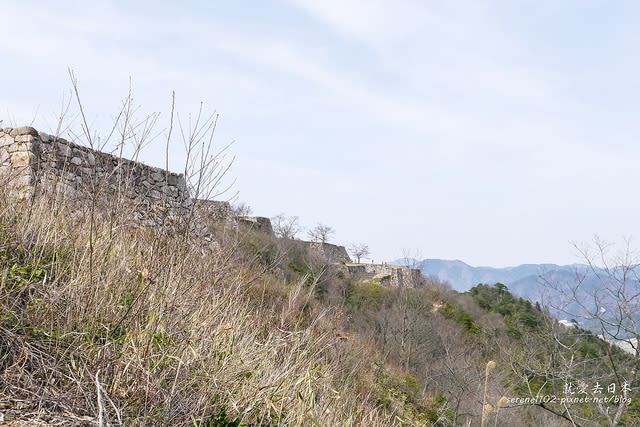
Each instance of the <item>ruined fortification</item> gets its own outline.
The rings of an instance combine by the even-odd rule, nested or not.
[[[133,224],[147,226],[174,224],[184,225],[185,217],[190,229],[195,230],[201,235],[206,235],[207,224],[211,222],[275,236],[269,218],[261,217],[235,216],[229,202],[191,199],[185,176],[110,154],[91,149],[38,131],[32,127],[0,128],[0,182],[11,187],[11,191],[20,198],[32,197],[38,194],[47,194],[77,201],[80,207],[89,200],[93,200],[99,207],[117,204],[119,208],[126,205],[130,208],[131,217],[126,220]],[[297,241],[310,253],[329,263],[342,264],[349,274],[365,280],[377,281],[385,285],[397,287],[419,287],[423,283],[422,272],[404,267],[375,264],[352,264],[345,247],[323,242]]]
[[[23,198],[42,193],[46,193],[71,199],[86,200],[88,194],[95,195],[97,204],[104,205],[111,202],[126,203],[133,207],[134,217],[128,219],[142,225],[152,225],[182,217],[193,206],[184,176],[110,154],[101,152],[37,131],[33,127],[0,128],[0,175],[16,194]]]
[[[239,216],[241,217],[236,217],[238,224],[246,230],[265,233],[271,236],[275,236],[270,219],[265,217]]]
[[[350,263],[351,261],[345,247],[324,242],[315,242],[301,241],[302,244],[307,247],[307,250],[330,263]]]
[[[362,280],[377,282],[386,286],[397,287],[401,287],[418,288],[424,286],[425,281],[421,271],[404,266],[381,264],[355,264],[347,263],[344,268],[353,276]]]
[[[226,201],[208,200],[195,200],[197,208],[201,215],[218,224],[238,226],[244,231],[253,231],[267,234],[271,236],[275,236],[270,219],[266,217],[254,216],[236,216],[234,213],[230,203]]]
[[[194,201],[198,210],[204,215],[217,223],[234,223],[234,216],[232,208],[229,202],[225,201],[209,200],[198,199]]]

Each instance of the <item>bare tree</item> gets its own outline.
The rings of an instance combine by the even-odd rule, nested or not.
[[[422,253],[420,249],[412,249],[404,248],[402,251],[402,255],[401,264],[406,267],[414,269],[422,270],[423,265],[423,261],[421,261]]]
[[[296,216],[292,216],[288,217],[281,213],[272,218],[272,225],[275,235],[280,238],[287,239],[295,239],[296,234],[300,233],[303,229],[299,222],[299,218]]]
[[[319,222],[314,228],[308,231],[308,235],[311,240],[317,242],[326,243],[333,234],[335,234],[335,230],[331,227],[323,224]]]
[[[590,330],[596,334],[606,343],[607,361],[612,382],[624,397],[629,397],[637,391],[638,386],[632,386],[639,370],[640,360],[640,259],[627,238],[615,254],[615,246],[602,240],[596,236],[592,244],[573,245],[585,263],[576,267],[573,280],[562,283],[550,277],[542,277],[547,293],[546,298],[551,309],[572,320],[582,328]],[[609,425],[618,425],[628,406],[628,401],[624,399],[618,407],[598,407],[599,411],[604,415]],[[631,365],[623,366],[614,353],[613,345],[625,348],[634,361]]]
[[[353,243],[355,244],[350,245],[349,250],[352,256],[356,258],[358,264],[359,263],[360,263],[361,258],[365,258],[369,256],[370,254],[370,250],[368,246],[368,245],[362,243],[358,244]]]
[[[531,398],[548,392],[553,395],[590,399],[595,410],[584,411],[584,406],[573,402],[537,402],[532,404],[575,425],[626,425],[628,419],[634,417],[628,411],[631,398],[637,396],[638,388],[636,379],[640,362],[638,343],[640,328],[640,282],[638,274],[638,261],[628,239],[617,253],[612,253],[615,247],[596,237],[591,245],[573,245],[583,259],[583,264],[576,264],[573,275],[568,277],[556,272],[549,272],[539,277],[544,285],[543,303],[546,312],[572,321],[562,323],[549,316],[545,316],[545,325],[534,334],[524,333],[520,339],[523,344],[519,350],[509,351],[507,356],[512,370],[521,384],[520,389],[527,390]],[[604,394],[616,397],[616,401],[601,399]],[[626,354],[616,346],[625,348]]]
[[[234,216],[249,216],[252,212],[252,208],[246,203],[244,202],[240,202],[235,204],[232,206],[232,211]]]

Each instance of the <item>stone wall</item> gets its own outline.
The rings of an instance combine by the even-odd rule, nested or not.
[[[425,281],[421,271],[417,269],[412,269],[404,266],[400,266],[383,264],[346,264],[345,267],[348,273],[361,280],[376,281],[386,286],[397,287],[401,287],[418,288],[424,286]]]
[[[307,247],[310,252],[330,263],[350,263],[351,260],[344,246],[340,246],[328,243],[302,241],[300,242]]]
[[[5,185],[9,185],[23,197],[39,193],[46,192],[66,197],[86,200],[88,195],[97,195],[97,199],[102,205],[114,202],[133,205],[135,217],[130,219],[144,225],[151,225],[167,219],[180,217],[191,208],[191,201],[185,180],[182,174],[177,174],[81,146],[37,131],[30,127],[0,129],[0,178]]]
[[[95,194],[100,208],[117,205],[120,212],[128,205],[130,215],[127,220],[144,226],[181,222],[193,208],[194,215],[188,226],[199,234],[207,234],[207,226],[210,222],[228,224],[274,235],[270,219],[263,217],[235,217],[230,204],[224,201],[191,199],[184,176],[81,146],[61,138],[57,138],[38,131],[31,127],[0,128],[0,185],[9,185],[14,193],[23,198],[42,193],[73,200],[80,207]]]
[[[101,208],[117,207],[119,212],[128,207],[130,215],[124,219],[133,224],[148,226],[172,224],[183,224],[185,218],[190,217],[189,228],[205,238],[210,237],[207,226],[212,222],[231,225],[236,230],[240,227],[274,236],[270,219],[263,217],[235,217],[229,202],[191,199],[184,176],[106,153],[101,152],[37,131],[32,127],[0,128],[0,186],[10,187],[15,194],[22,198],[44,193],[76,201],[79,211],[93,198]],[[349,273],[392,286],[402,286],[417,287],[423,281],[421,272],[404,267],[373,264],[350,264],[351,260],[344,247],[328,243],[296,241],[312,254],[329,263],[344,264]]]
[[[17,190],[21,195],[25,195],[32,191],[32,178],[34,174],[34,168],[36,165],[36,161],[31,142],[34,138],[31,131],[32,128],[23,128],[15,129],[7,128],[5,129],[0,129],[0,175],[4,186],[11,186],[13,190]]]
[[[234,222],[235,219],[232,208],[229,202],[225,201],[208,200],[199,199],[195,201],[197,209],[202,215],[217,223],[227,223]]]
[[[262,232],[274,237],[274,233],[270,219],[265,217],[257,217],[241,216],[236,218],[238,224],[246,229],[249,229],[253,231]]]

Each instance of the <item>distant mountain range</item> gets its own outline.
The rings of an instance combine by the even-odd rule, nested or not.
[[[505,284],[513,294],[526,298],[532,301],[539,300],[544,287],[544,281],[560,284],[573,283],[577,272],[584,272],[589,267],[583,264],[562,265],[550,264],[525,264],[517,266],[500,268],[471,266],[459,260],[425,259],[421,261],[417,260],[405,260],[401,259],[394,262],[405,265],[412,265],[421,270],[425,276],[432,276],[447,282],[458,292],[464,292],[480,283],[490,284],[501,283]]]
[[[458,260],[425,259],[421,261],[410,259],[399,259],[395,263],[420,269],[426,277],[434,277],[447,282],[458,292],[464,292],[481,283],[491,285],[497,283],[505,284],[512,294],[527,299],[532,302],[540,301],[566,325],[573,324],[573,318],[581,319],[577,323],[582,327],[599,333],[600,327],[597,322],[584,319],[581,315],[584,311],[576,301],[568,300],[568,305],[564,306],[566,311],[558,311],[557,306],[563,305],[559,294],[552,291],[546,284],[561,288],[568,289],[580,282],[580,291],[583,296],[597,292],[601,307],[607,307],[615,325],[615,309],[617,302],[616,297],[605,291],[603,287],[609,283],[615,285],[611,280],[612,275],[621,278],[623,270],[618,267],[609,272],[583,264],[562,265],[550,264],[525,264],[506,268],[475,267]],[[635,294],[635,290],[640,289],[640,284],[635,277],[631,276],[626,279],[628,296]],[[594,310],[593,299],[589,297],[581,302],[589,306],[589,310]],[[640,322],[640,313],[636,313],[634,322]]]

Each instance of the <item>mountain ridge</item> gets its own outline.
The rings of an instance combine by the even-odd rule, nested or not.
[[[549,280],[560,282],[566,282],[574,279],[576,272],[590,268],[585,264],[576,263],[567,265],[562,265],[550,263],[530,263],[504,267],[472,266],[458,259],[450,260],[431,258],[420,260],[406,259],[395,260],[396,263],[415,266],[422,271],[426,278],[431,276],[447,282],[458,292],[464,292],[481,283],[493,284],[498,282],[504,284],[516,295],[532,300],[539,300],[544,281]]]

